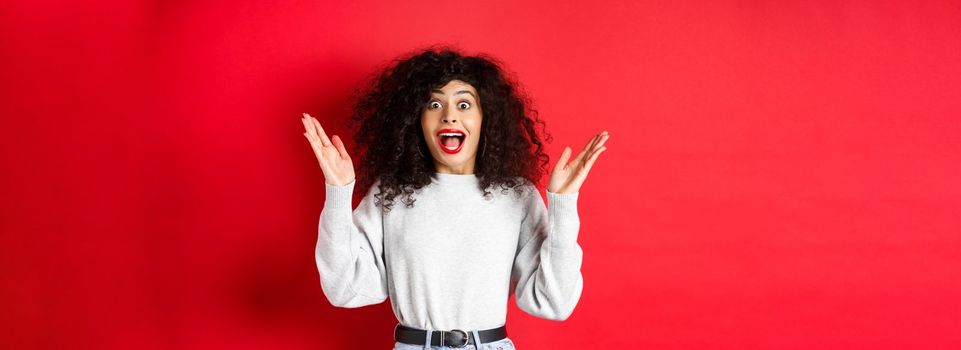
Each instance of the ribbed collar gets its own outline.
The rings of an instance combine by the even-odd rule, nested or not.
[[[479,183],[479,178],[474,174],[451,174],[435,172],[433,176],[435,181],[439,183],[452,184],[475,184],[475,185]]]

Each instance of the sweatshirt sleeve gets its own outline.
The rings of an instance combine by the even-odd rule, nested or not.
[[[522,310],[534,316],[547,319],[562,321],[569,317],[579,300],[583,286],[581,268],[583,253],[577,239],[579,228],[579,219],[576,206],[579,193],[568,193],[564,194],[547,191],[547,208],[536,187],[531,186],[530,195],[526,197],[527,212],[522,222],[517,251],[511,276],[511,288],[514,292],[517,304]]]
[[[352,194],[356,180],[343,186],[326,185],[326,196],[324,206],[320,215],[318,239],[315,250],[315,258],[320,277],[322,290],[332,305],[339,307],[352,308],[381,303],[388,297],[383,245],[383,228],[381,210],[374,203],[373,193],[377,188],[376,182],[354,211],[352,208]]]

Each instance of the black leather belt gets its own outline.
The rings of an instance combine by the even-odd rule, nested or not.
[[[458,348],[464,347],[475,344],[471,331],[466,331],[456,329],[448,331],[433,330],[431,335],[430,346],[444,346]],[[427,330],[408,327],[400,324],[395,327],[394,336],[395,340],[403,343],[415,345],[425,345]],[[506,325],[501,327],[478,331],[481,343],[486,343],[498,341],[507,337]]]

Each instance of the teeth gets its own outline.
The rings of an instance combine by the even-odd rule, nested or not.
[[[437,134],[441,137],[464,137],[466,136],[462,133],[454,132],[446,132]],[[448,150],[454,151],[459,147],[449,147],[445,145],[441,144],[441,146]]]

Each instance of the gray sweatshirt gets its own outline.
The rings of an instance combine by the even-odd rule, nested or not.
[[[581,268],[583,252],[576,240],[580,224],[576,206],[578,193],[561,194],[547,191],[547,206],[534,185],[525,181],[523,194],[519,195],[512,189],[503,194],[498,187],[491,191],[493,199],[485,199],[475,175],[436,173],[433,182],[414,193],[415,202],[413,208],[406,208],[401,196],[395,197],[393,206],[387,214],[375,203],[378,179],[354,210],[351,201],[354,182],[341,186],[326,185],[326,198],[320,217],[315,257],[324,294],[334,306],[352,308],[381,303],[389,296],[394,314],[400,324],[421,329],[444,330],[480,330],[498,327],[505,324],[509,296],[514,293],[518,307],[533,316],[555,320],[567,320],[579,300],[583,286]]]

